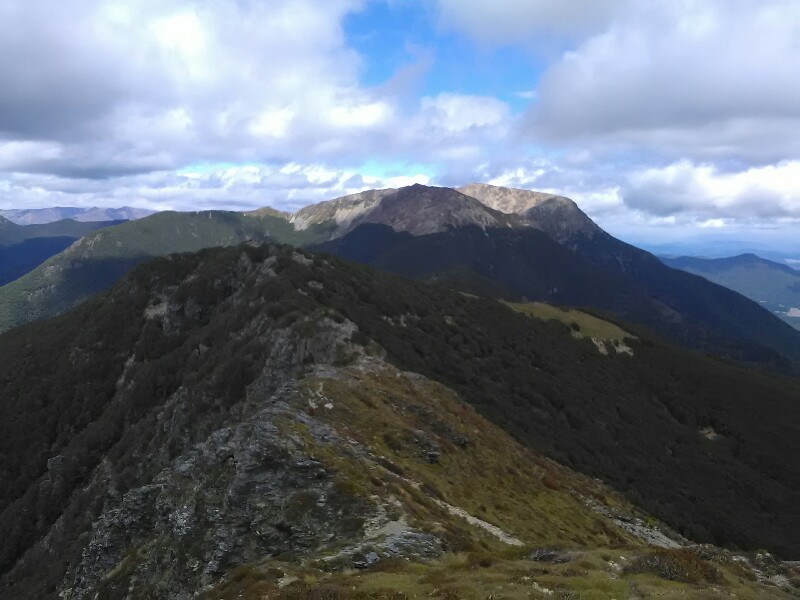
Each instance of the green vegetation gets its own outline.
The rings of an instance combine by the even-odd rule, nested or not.
[[[355,367],[328,379],[310,378],[304,380],[300,393],[305,405],[308,400],[318,405],[315,414],[348,437],[359,441],[395,473],[417,484],[425,493],[453,505],[533,546],[560,545],[587,547],[636,543],[633,538],[587,507],[579,498],[596,498],[601,504],[628,505],[607,488],[590,479],[576,474],[518,444],[504,432],[481,417],[441,384],[406,376],[390,368],[370,372]],[[488,544],[495,552],[508,547],[489,534],[475,539],[476,530],[437,506],[417,506],[421,514],[436,512],[420,520],[424,523],[435,521],[446,524],[459,549],[477,549]],[[369,484],[370,471],[353,472],[348,456],[323,455],[321,459],[347,475],[348,484],[368,495],[383,493]]]
[[[774,551],[789,558],[800,554],[800,464],[790,459],[800,453],[800,384],[689,353],[646,337],[626,338],[635,354],[601,356],[589,339],[576,339],[570,323],[532,318],[501,303],[394,276],[324,255],[305,256],[287,246],[246,244],[157,259],[139,266],[110,290],[57,318],[17,328],[0,336],[0,482],[0,586],[12,568],[17,585],[53,592],[68,565],[78,564],[93,520],[126,491],[148,485],[170,462],[254,404],[271,406],[271,384],[293,392],[292,401],[367,452],[333,450],[299,418],[271,424],[315,457],[302,467],[334,473],[333,493],[353,504],[373,498],[399,498],[409,523],[441,534],[452,552],[466,552],[464,573],[452,581],[452,565],[411,566],[384,572],[332,575],[312,564],[291,574],[312,585],[345,582],[369,594],[381,589],[413,594],[453,588],[452,598],[535,592],[529,579],[517,588],[507,568],[559,593],[591,598],[656,590],[706,598],[710,586],[731,586],[743,598],[757,585],[728,565],[714,563],[723,583],[695,577],[704,563],[690,563],[696,585],[663,578],[687,565],[680,554],[642,562],[638,573],[620,573],[598,561],[595,548],[605,548],[611,562],[648,555],[642,545],[612,522],[586,508],[583,499],[607,507],[639,506],[694,540]],[[457,507],[533,547],[551,546],[577,555],[563,565],[531,561],[484,528],[470,525],[437,501]],[[321,319],[354,324],[352,345],[309,346]],[[275,591],[274,575],[259,575],[281,558],[236,575],[265,594],[289,594],[291,585]],[[361,348],[395,367],[379,370],[350,364]],[[192,401],[184,420],[165,428],[177,402]],[[605,481],[624,496],[558,466],[552,460]],[[132,570],[134,557],[107,566],[124,574]],[[150,442],[168,439],[155,455]],[[228,580],[230,594],[246,593]],[[40,543],[49,531],[46,556]]]
[[[62,251],[82,236],[98,229],[116,224],[115,222],[97,222],[81,223],[71,220],[64,220],[42,225],[20,226],[0,217],[0,287],[22,276],[52,256]]]
[[[530,228],[483,229],[476,227],[463,227],[429,235],[414,236],[380,225],[364,224],[343,237],[320,245],[317,249],[395,273],[441,284],[470,293],[515,301],[538,301],[568,306],[593,307],[640,326],[680,345],[737,361],[788,374],[800,374],[800,334],[747,298],[698,278],[666,266],[654,256],[601,232],[590,236],[578,235],[566,245],[559,244],[541,231]]]
[[[22,277],[0,288],[0,332],[25,323],[59,314],[96,293],[106,289],[137,264],[149,258],[179,252],[193,252],[209,247],[234,245],[247,241],[255,242],[276,241],[301,245],[324,239],[330,234],[328,225],[319,225],[298,233],[286,219],[269,214],[247,215],[235,212],[207,211],[193,213],[162,212],[143,219],[128,222],[88,235],[64,252],[53,257]]]
[[[777,588],[766,588],[753,580],[753,574],[731,565],[712,565],[695,556],[690,550],[680,551],[681,561],[693,565],[692,576],[697,578],[692,582],[674,581],[672,569],[650,575],[636,575],[621,565],[645,563],[652,554],[633,549],[600,549],[588,551],[572,551],[565,562],[556,563],[488,555],[477,552],[449,554],[425,564],[400,560],[380,563],[374,568],[357,572],[331,573],[270,561],[264,564],[241,567],[203,596],[209,600],[406,600],[436,598],[443,600],[603,600],[656,597],[667,599],[711,600],[735,597],[748,600],[789,599],[797,596]],[[285,577],[295,578],[294,583],[279,588],[278,581]],[[711,583],[703,577],[713,574]]]
[[[558,307],[544,303],[536,302],[534,303],[506,303],[513,309],[523,314],[545,320],[556,320],[570,327],[575,333],[576,337],[586,337],[612,341],[621,342],[628,338],[636,339],[633,335],[625,331],[617,325],[582,311],[574,309]]]
[[[662,259],[668,265],[700,276],[713,282],[733,290],[757,302],[796,328],[800,329],[800,272],[787,266],[764,259],[752,254],[745,254],[740,256],[718,259],[707,259],[687,257],[668,259]],[[798,316],[791,316],[790,312],[793,307],[798,310]]]
[[[6,247],[15,245],[31,239],[52,238],[68,238],[77,239],[96,230],[120,223],[118,222],[79,222],[71,219],[67,219],[39,225],[18,225],[0,216],[0,247]]]
[[[690,551],[682,549],[678,550],[672,549],[658,549],[641,556],[627,563],[623,571],[628,574],[647,573],[653,573],[664,579],[694,584],[711,583],[720,583],[722,579],[720,571],[709,563]]]

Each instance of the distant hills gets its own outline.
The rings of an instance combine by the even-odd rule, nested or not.
[[[539,597],[573,597],[576,589],[619,598],[671,594],[675,597],[790,597],[795,571],[763,552],[737,555],[702,542],[768,550],[791,559],[800,554],[800,462],[800,382],[723,363],[575,311],[544,321],[558,308],[502,303],[400,277],[335,257],[272,244],[246,244],[156,259],[140,265],[109,290],[55,319],[31,324],[0,335],[0,522],[0,597],[25,599],[154,597],[159,598],[406,598],[423,590],[426,597],[481,598],[501,584],[509,597],[529,598],[535,577],[548,592]],[[590,337],[609,336],[625,349],[604,353]],[[219,232],[221,215],[202,215]],[[533,245],[545,234],[531,229]]]
[[[64,250],[79,238],[90,232],[119,223],[119,221],[82,223],[71,219],[66,219],[45,224],[22,226],[0,216],[0,287],[22,276],[52,256]]]
[[[438,281],[461,290],[514,300],[522,298],[593,307],[644,326],[684,346],[742,361],[792,373],[800,362],[800,334],[753,301],[720,286],[667,266],[649,253],[619,241],[602,230],[569,199],[555,195],[473,183],[458,190],[417,185],[398,189],[372,190],[306,207],[291,215],[267,208],[249,213],[161,213],[91,235],[12,284],[0,287],[0,331],[36,318],[56,314],[108,286],[132,266],[148,257],[209,247],[270,240],[314,247],[405,275]]]
[[[800,360],[800,335],[757,304],[729,290],[663,265],[655,256],[611,237],[587,217],[571,200],[558,196],[473,183],[461,189],[464,204],[473,215],[473,200],[478,200],[496,215],[494,223],[474,218],[472,226],[450,227],[451,212],[430,212],[426,221],[427,235],[409,235],[379,208],[383,202],[397,202],[398,192],[392,191],[366,206],[358,195],[305,209],[335,220],[341,215],[333,240],[316,248],[401,274],[442,282],[457,288],[490,295],[597,307],[644,325],[663,336],[687,346],[747,362],[769,364],[784,370]],[[444,194],[453,203],[453,190],[412,186],[401,193],[415,196],[423,190],[433,206],[437,206],[436,193]],[[349,216],[358,210],[358,219],[349,220]],[[380,231],[374,227],[378,224],[389,226]],[[516,212],[503,214],[496,208]],[[326,213],[335,206],[336,213]]]
[[[662,258],[663,262],[671,267],[692,273],[729,288],[757,302],[796,328],[800,329],[800,271],[749,253],[732,257],[715,259],[690,257]]]
[[[56,315],[108,287],[137,264],[149,258],[179,252],[190,252],[210,247],[232,245],[248,241],[256,243],[277,240],[300,245],[322,239],[328,235],[325,227],[311,227],[299,233],[284,219],[270,214],[253,214],[219,211],[200,212],[161,212],[136,221],[131,221],[87,235],[61,253],[52,257],[22,277],[0,288],[0,332],[19,324]]]
[[[112,208],[103,208],[93,207],[89,208],[67,207],[51,207],[39,209],[0,209],[0,216],[20,225],[36,225],[45,224],[66,219],[70,219],[81,222],[104,221],[118,221],[135,220],[152,214],[156,211],[145,209],[128,207]]]

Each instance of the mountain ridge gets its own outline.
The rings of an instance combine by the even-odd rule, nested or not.
[[[332,237],[340,237],[362,224],[368,223],[388,225],[397,231],[405,231],[415,235],[440,232],[450,228],[476,224],[481,227],[510,227],[519,225],[518,221],[468,195],[451,188],[415,184],[400,189],[390,188],[379,190],[370,190],[309,206],[291,215],[288,220],[301,230],[315,223],[335,222],[338,228],[332,233]]]
[[[602,231],[571,199],[559,195],[515,188],[509,188],[480,183],[472,183],[457,189],[466,195],[473,197],[489,207],[507,214],[518,214],[524,224],[541,230],[560,243],[568,243],[578,235],[592,236]]]
[[[0,474],[8,485],[0,489],[1,593],[17,598],[120,598],[134,590],[159,597],[176,597],[216,586],[242,591],[242,573],[265,573],[258,581],[272,591],[268,568],[334,581],[339,568],[365,568],[395,557],[428,562],[447,549],[501,556],[518,541],[543,551],[554,544],[589,560],[591,548],[622,548],[634,563],[655,542],[686,549],[668,556],[711,567],[693,585],[736,582],[715,578],[734,560],[722,550],[696,549],[600,484],[551,462],[555,457],[614,483],[691,536],[795,553],[800,469],[784,459],[797,453],[797,383],[722,364],[648,339],[625,339],[632,353],[602,354],[589,339],[576,339],[566,324],[532,318],[499,303],[408,280],[338,259],[282,246],[246,244],[157,259],[141,265],[109,291],[66,314],[0,335],[0,401],[11,418],[0,423]],[[619,598],[639,590],[635,574],[608,575],[607,564],[586,586],[612,580]],[[763,591],[753,570],[739,582],[754,594]]]
[[[121,223],[121,221],[95,222],[81,223],[69,218],[41,225],[20,225],[0,216],[0,287],[15,280],[29,272],[46,260],[64,250],[81,237],[93,231]]]
[[[708,259],[692,257],[664,258],[660,259],[667,265],[697,275],[733,290],[757,302],[795,328],[800,330],[800,272],[785,264],[777,263],[752,253],[747,253],[736,256],[716,259]]]
[[[54,207],[38,209],[0,209],[0,216],[20,225],[40,225],[66,219],[71,219],[81,222],[104,221],[123,221],[139,219],[158,211],[124,206],[117,208],[107,208],[93,207],[89,208],[77,207]]]
[[[342,239],[361,227],[382,224],[419,238],[477,227],[490,238],[505,230],[503,245],[513,253],[515,235],[521,241],[529,231],[541,231],[581,260],[563,256],[563,274],[549,269],[550,284],[540,277],[539,294],[529,299],[559,301],[550,290],[563,286],[570,274],[567,265],[582,265],[579,270],[598,284],[583,289],[581,305],[609,310],[629,320],[638,321],[685,346],[791,373],[800,367],[800,336],[791,328],[765,310],[733,292],[668,267],[651,254],[617,240],[598,227],[569,199],[548,194],[473,184],[465,189],[484,201],[452,189],[418,185],[397,189],[373,190],[314,205],[290,214],[265,209],[248,213],[161,213],[123,226],[131,234],[117,243],[85,246],[81,260],[72,260],[70,250],[9,286],[0,287],[0,330],[39,316],[52,315],[104,287],[146,256],[240,242],[274,240],[302,245]],[[440,275],[455,287],[466,284],[473,293],[482,289],[496,296],[502,287],[521,297],[529,286],[519,278],[509,290],[509,281],[500,284],[493,275],[504,270],[503,264],[490,264],[473,254],[472,260],[483,261],[480,274],[459,266],[450,251],[451,271]],[[180,223],[205,219],[220,221],[219,230],[203,226],[203,235]],[[448,249],[437,246],[427,257],[417,254],[416,261],[436,260],[437,253],[448,256]],[[575,272],[567,287],[579,288],[581,276]],[[603,302],[590,298],[593,288],[607,296]],[[144,244],[132,238],[136,233],[151,242]],[[518,212],[499,212],[486,204]],[[612,280],[622,289],[615,297]],[[87,276],[82,281],[69,282],[80,274]],[[94,265],[87,269],[76,268],[85,264]]]

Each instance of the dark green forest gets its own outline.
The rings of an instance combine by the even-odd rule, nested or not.
[[[576,340],[565,325],[526,317],[493,300],[469,297],[439,286],[418,282],[324,255],[298,262],[291,247],[248,245],[156,259],[139,266],[107,292],[54,319],[24,326],[0,336],[0,401],[5,418],[0,423],[0,537],[4,541],[0,573],[4,573],[60,519],[78,541],[106,499],[80,493],[101,464],[114,465],[107,493],[117,495],[152,478],[138,459],[153,419],[169,397],[183,389],[195,390],[197,422],[225,418],[245,396],[248,383],[263,369],[272,335],[308,318],[349,319],[358,326],[357,342],[384,348],[391,362],[449,385],[484,415],[528,445],[576,469],[604,479],[647,510],[696,540],[744,548],[767,548],[786,557],[800,556],[800,464],[794,460],[800,450],[800,385],[796,380],[767,375],[677,348],[650,337],[628,340],[635,356],[602,356],[589,340]],[[77,546],[53,549],[53,564],[28,566],[55,581]],[[163,299],[169,303],[169,319],[145,319],[144,310]],[[270,258],[275,277],[258,277],[257,265]],[[78,509],[66,516],[63,511],[73,493],[82,498]],[[197,440],[175,436],[175,456]],[[702,434],[710,427],[715,439]]]

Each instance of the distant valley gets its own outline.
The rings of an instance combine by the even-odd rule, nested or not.
[[[83,236],[93,231],[121,223],[120,221],[78,222],[71,219],[64,219],[44,224],[22,226],[0,216],[0,287],[11,282],[27,273],[49,258],[59,253]]]
[[[684,346],[783,372],[796,372],[800,363],[800,334],[754,302],[738,294],[669,267],[650,254],[611,237],[587,217],[570,199],[554,195],[473,183],[458,190],[417,185],[399,189],[373,190],[306,207],[292,215],[269,209],[250,212],[161,213],[94,233],[11,284],[0,287],[0,331],[34,319],[55,315],[107,287],[137,263],[154,256],[250,242],[276,241],[311,247],[402,274],[435,282],[466,291],[509,300],[534,300],[593,307],[641,325]]]
[[[785,265],[768,260],[752,254],[745,254],[734,257],[714,259],[687,257],[661,259],[669,266],[695,274],[736,291],[760,304],[796,328],[800,330],[800,271]]]

